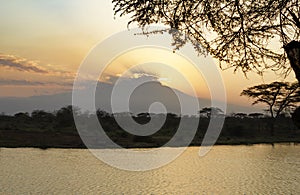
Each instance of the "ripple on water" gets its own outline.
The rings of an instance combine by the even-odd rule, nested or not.
[[[258,145],[256,146],[215,146],[209,154],[203,157],[198,156],[199,147],[191,147],[186,150],[183,155],[171,163],[159,169],[143,172],[134,172],[119,170],[109,166],[103,163],[93,156],[88,150],[70,149],[65,150],[61,149],[51,149],[47,150],[31,149],[14,149],[0,148],[0,194],[22,194],[27,193],[38,194],[42,193],[57,194],[93,194],[97,193],[108,194],[196,194],[290,194],[300,194],[300,189],[299,185],[300,177],[300,146],[279,145],[274,147],[267,145]]]

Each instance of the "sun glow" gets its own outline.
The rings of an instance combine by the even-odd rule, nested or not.
[[[205,81],[201,74],[194,66],[189,60],[178,54],[168,50],[160,48],[143,48],[141,49],[135,49],[127,52],[116,57],[106,68],[100,80],[106,82],[113,82],[120,77],[131,78],[147,77],[151,77],[155,80],[158,81],[164,85],[177,89],[188,94],[193,95],[192,87],[195,90],[196,96],[209,98],[209,91]]]

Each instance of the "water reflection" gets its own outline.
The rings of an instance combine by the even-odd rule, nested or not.
[[[206,156],[202,157],[198,156],[199,147],[190,147],[178,159],[163,167],[155,170],[143,172],[134,172],[118,170],[103,163],[93,156],[88,150],[54,149],[45,150],[33,149],[13,149],[1,148],[0,153],[0,194],[21,194],[30,192],[34,194],[38,193],[89,194],[101,193],[108,194],[118,194],[122,193],[129,194],[162,194],[166,193],[171,194],[246,194],[300,194],[299,180],[300,182],[300,149],[299,145],[276,145],[273,147],[270,145],[255,145],[253,146],[216,146]],[[169,148],[170,152],[175,149]]]

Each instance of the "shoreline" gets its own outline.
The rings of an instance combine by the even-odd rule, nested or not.
[[[44,147],[24,146],[19,146],[13,147],[1,146],[0,144],[0,151],[1,153],[1,149],[32,149],[49,150],[54,149],[69,150],[82,150],[97,149],[101,150],[110,149],[125,149],[123,148],[96,148],[76,147]],[[259,142],[255,143],[237,143],[235,144],[217,143],[213,145],[212,146],[212,147],[217,146],[248,146],[265,145],[269,145],[273,146],[278,145],[291,145],[295,146],[300,145],[300,142],[277,142],[273,143],[265,142]],[[158,147],[127,147],[129,148],[124,148],[127,149],[155,149]],[[206,147],[209,145],[190,145],[186,147]],[[166,147],[162,146],[162,148],[176,148],[185,147],[183,146],[168,146]]]
[[[54,132],[29,132],[19,131],[5,130],[7,131],[0,130],[0,148],[27,148],[50,149],[87,149],[83,142],[78,134],[74,134]],[[268,145],[283,144],[300,144],[300,136],[298,133],[292,137],[291,135],[287,136],[278,135],[273,137],[256,137],[240,138],[234,137],[230,138],[221,136],[214,145],[223,145],[234,146],[243,145],[247,146],[264,144]],[[124,148],[132,149],[139,148],[144,148],[173,147],[186,147],[183,145],[178,144],[169,146],[171,145],[164,146],[166,139],[160,143],[151,141],[152,140],[144,141],[136,141],[125,139],[120,139],[117,144]],[[187,147],[198,147],[202,146],[202,138],[198,138],[193,140],[191,144]],[[91,149],[118,149],[118,147],[111,147],[103,145],[101,146],[91,147]],[[210,146],[212,145],[206,144],[205,146]]]

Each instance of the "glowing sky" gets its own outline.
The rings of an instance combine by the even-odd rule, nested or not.
[[[114,19],[113,12],[113,6],[109,0],[91,0],[87,1],[81,0],[0,0],[1,4],[0,13],[0,97],[25,96],[59,93],[72,89],[72,82],[76,72],[83,59],[96,44],[113,34],[127,29],[127,24],[128,18],[118,18]],[[152,65],[148,64],[135,68],[131,75],[133,78],[148,75],[152,76],[165,85],[176,88],[187,93],[190,93],[185,86],[184,81],[176,75],[175,70],[159,64],[164,64],[171,65],[180,72],[189,75],[190,80],[197,90],[197,95],[205,98],[209,97],[209,92],[203,78],[189,67],[184,59],[177,55],[166,51],[153,51],[139,50],[141,51],[128,52],[114,61],[110,67],[106,71],[106,81],[117,77],[129,67],[140,62],[141,58],[143,59],[155,56],[157,63]],[[249,106],[252,105],[247,98],[238,96],[242,90],[250,86],[263,83],[268,83],[277,80],[284,80],[284,78],[275,74],[270,70],[262,77],[252,73],[248,75],[247,80],[241,72],[234,74],[232,69],[221,72],[227,92],[228,101],[232,103]],[[293,72],[285,81],[295,81]]]

